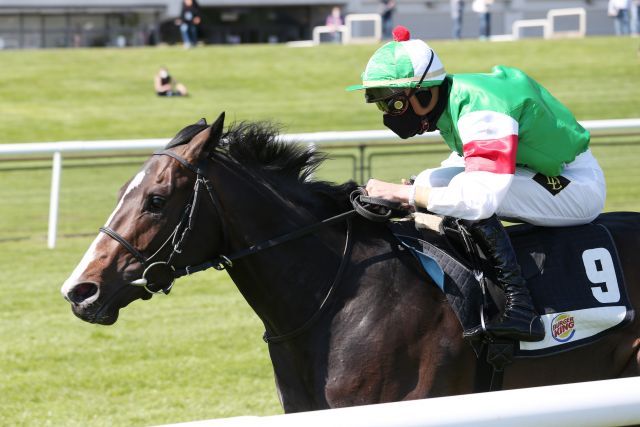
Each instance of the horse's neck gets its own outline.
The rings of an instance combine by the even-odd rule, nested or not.
[[[322,236],[307,236],[267,250],[262,253],[246,259],[230,272],[232,278],[248,302],[273,333],[280,334],[287,333],[303,324],[319,307],[340,265],[344,240],[344,236],[339,236],[337,232],[329,232],[325,229]]]
[[[316,232],[235,261],[233,268],[229,269],[229,274],[247,301],[269,329],[278,334],[286,333],[304,323],[318,308],[339,267],[346,236],[346,223],[341,223],[334,226],[324,227]],[[245,186],[220,193],[225,214],[231,252],[244,249],[302,228],[326,218],[301,208],[280,194],[262,192],[257,184]]]

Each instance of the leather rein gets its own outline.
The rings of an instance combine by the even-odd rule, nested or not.
[[[204,168],[193,164],[170,150],[162,150],[153,153],[153,155],[165,155],[171,157],[196,174],[196,180],[191,198],[184,208],[181,218],[171,234],[151,256],[147,257],[120,234],[108,226],[98,229],[118,242],[145,267],[142,277],[131,282],[130,285],[142,287],[151,294],[169,293],[176,279],[181,277],[212,268],[222,270],[233,267],[233,262],[245,257],[313,233],[326,226],[343,221],[347,221],[347,228],[343,252],[338,270],[320,305],[313,315],[299,327],[285,334],[274,335],[266,331],[262,339],[269,343],[281,342],[299,335],[309,329],[320,316],[341,280],[350,256],[353,244],[351,217],[358,213],[363,214],[356,208],[364,190],[356,190],[351,196],[354,209],[280,236],[261,242],[228,255],[221,254],[214,259],[200,264],[176,268],[172,263],[175,256],[181,253],[190,233],[194,228],[202,191],[206,190],[221,223],[225,253],[229,247],[229,238],[220,202],[205,174]],[[166,247],[172,247],[169,256],[164,260],[158,260],[160,254]]]

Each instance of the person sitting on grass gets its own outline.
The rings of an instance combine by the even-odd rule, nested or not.
[[[166,67],[161,67],[158,72],[155,76],[154,81],[154,87],[157,94],[159,96],[171,97],[176,96],[187,96],[188,94],[187,89],[185,85],[179,82],[174,82]]]

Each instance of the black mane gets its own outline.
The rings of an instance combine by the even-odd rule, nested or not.
[[[244,169],[273,181],[284,184],[293,184],[308,193],[319,193],[338,201],[348,201],[348,195],[357,185],[352,181],[339,185],[323,181],[312,180],[312,175],[327,157],[325,153],[316,151],[306,144],[283,141],[280,137],[280,128],[271,122],[239,122],[231,125],[223,135],[217,147],[214,156],[218,155],[230,160]],[[170,148],[187,143],[196,135],[207,128],[206,120],[201,119],[198,123],[185,127],[173,138],[166,148]]]
[[[259,171],[288,180],[296,180],[300,182],[307,182],[316,170],[326,158],[325,154],[312,150],[310,146],[299,143],[286,142],[279,138],[279,128],[274,124],[267,122],[242,122],[232,125],[223,136],[219,149],[232,159],[246,168]]]

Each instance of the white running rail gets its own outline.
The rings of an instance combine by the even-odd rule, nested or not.
[[[618,379],[531,388],[381,404],[262,417],[242,417],[208,420],[168,425],[164,427],[388,427],[428,427],[435,426],[458,427],[530,427],[547,426],[582,427],[640,425],[640,377]]]
[[[62,159],[64,153],[100,152],[151,151],[162,148],[168,143],[169,139],[135,139],[137,140],[95,141],[77,141],[7,144],[0,144],[0,156],[33,155],[53,155],[49,217],[48,236],[47,240],[49,248],[55,248],[56,242],[60,178],[63,164]],[[335,131],[281,135],[282,140],[313,144],[348,143],[361,143],[365,145],[372,142],[386,142],[397,141],[398,137],[389,130],[367,130],[363,131]],[[584,121],[580,123],[594,135],[611,135],[640,134],[640,118],[634,119],[600,120]],[[411,141],[433,142],[442,141],[438,131],[413,137]]]

